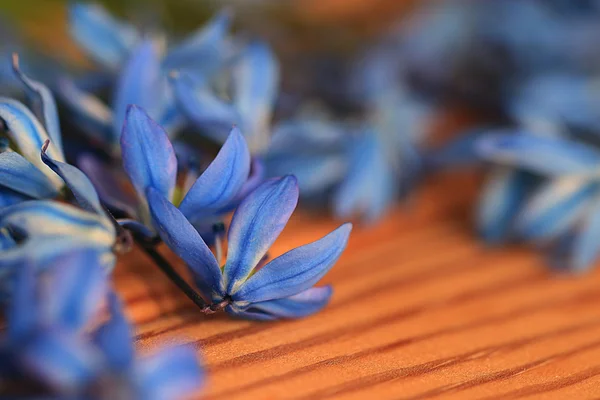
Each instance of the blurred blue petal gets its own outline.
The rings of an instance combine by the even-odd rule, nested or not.
[[[399,188],[391,166],[386,159],[386,150],[377,135],[373,133],[368,133],[357,139],[351,144],[350,169],[346,177],[337,189],[333,199],[334,214],[339,218],[346,219],[357,215],[367,222],[372,222],[381,216],[391,205]]]
[[[178,209],[191,221],[199,220],[229,205],[235,198],[247,180],[250,170],[250,154],[245,140],[240,131],[235,127],[231,132],[229,137],[215,158],[190,189]]]
[[[234,73],[234,92],[233,97],[235,106],[241,117],[242,131],[248,140],[249,146],[253,153],[259,153],[266,150],[269,143],[271,116],[279,85],[279,65],[268,45],[262,42],[252,42],[244,51]]]
[[[139,106],[156,119],[160,118],[161,106],[165,98],[163,91],[166,82],[161,69],[157,45],[150,40],[145,40],[136,47],[120,73],[112,105],[113,111],[113,127],[114,141],[117,142],[121,133],[129,105]]]
[[[483,159],[505,165],[523,168],[533,172],[548,175],[578,174],[593,173],[600,163],[600,152],[596,152],[593,148],[571,141],[547,138],[521,134],[498,134],[484,135],[477,144],[477,152]]]
[[[266,321],[283,318],[302,318],[320,311],[329,301],[332,294],[332,288],[328,284],[327,286],[309,289],[290,297],[262,302],[252,304],[247,310],[241,311],[236,310],[230,307],[227,311],[242,318],[254,320],[261,320]]]
[[[137,200],[134,194],[129,192],[124,186],[123,180],[127,180],[121,170],[117,171],[113,171],[112,167],[104,164],[96,157],[90,154],[84,154],[78,158],[78,164],[81,169],[87,176],[94,186],[101,201],[108,206],[111,211],[118,211],[126,215],[131,216],[136,215]]]
[[[486,242],[494,244],[501,243],[506,240],[515,221],[515,218],[520,211],[525,202],[528,189],[531,188],[534,180],[530,174],[522,171],[517,171],[503,167],[498,167],[490,172],[482,191],[477,210],[477,228],[479,233]]]
[[[484,133],[490,129],[477,128],[460,134],[457,139],[451,140],[440,148],[430,151],[430,153],[425,155],[424,163],[428,169],[436,170],[443,168],[461,166],[470,166],[482,160],[476,150],[476,145]]]
[[[26,196],[22,194],[9,189],[4,188],[0,187],[0,209],[19,203],[23,201],[30,200],[30,197]]]
[[[46,144],[42,149],[41,157],[44,163],[54,171],[58,175],[62,178],[73,194],[79,206],[88,211],[104,216],[105,212],[103,207],[100,202],[98,195],[93,185],[87,176],[79,169],[69,164],[54,160],[46,154]]]
[[[147,197],[154,226],[167,246],[177,255],[184,260],[194,275],[195,281],[205,300],[209,301],[216,296],[222,296],[224,292],[221,277],[221,271],[216,259],[199,234],[180,211],[159,192],[150,186],[147,190]]]
[[[32,338],[30,342],[19,352],[19,358],[25,369],[59,392],[68,392],[85,386],[94,376],[97,366],[97,354],[82,337],[69,333],[47,331]]]
[[[336,124],[325,120],[315,119],[297,119],[299,120],[286,121],[281,123],[274,128],[269,151],[274,153],[295,151],[300,152],[306,151],[311,153],[318,149],[319,151],[326,150],[334,150],[341,149],[345,140],[347,139],[347,132],[341,124]]]
[[[199,389],[204,381],[204,374],[197,359],[196,353],[194,348],[190,346],[176,346],[162,349],[157,353],[145,358],[139,363],[138,372],[140,377],[142,390],[141,398],[149,400],[169,400],[178,399],[189,396],[189,394]]]
[[[55,198],[58,194],[58,190],[47,177],[39,169],[16,152],[9,151],[0,154],[0,186],[7,188],[11,190],[35,199]]]
[[[72,3],[69,7],[70,28],[72,36],[94,60],[112,69],[116,69],[124,63],[130,51],[138,39],[138,34],[134,28],[120,21],[116,20],[111,16],[100,6],[96,4],[92,4]]]
[[[59,99],[63,102],[70,112],[70,120],[80,128],[97,145],[106,149],[112,153],[118,154],[118,148],[115,148],[113,128],[113,115],[111,110],[98,98],[80,89],[74,82],[66,78],[62,77],[58,79],[56,86]]]
[[[176,100],[183,114],[199,129],[211,138],[218,142],[224,142],[232,126],[240,122],[240,117],[234,106],[225,102],[213,94],[204,82],[198,82],[188,74],[181,72],[171,77],[171,82]]]
[[[192,34],[183,41],[168,52],[163,62],[163,67],[167,69],[179,69],[184,68],[193,71],[198,74],[208,76],[216,72],[223,60],[225,42],[231,22],[231,14],[230,10],[224,10],[219,13],[207,24]]]
[[[42,121],[51,140],[60,149],[62,149],[62,139],[60,126],[58,116],[58,112],[54,97],[50,90],[43,84],[30,78],[21,71],[18,64],[18,57],[13,55],[14,70],[17,76],[28,90],[28,96],[32,104],[32,107],[36,112],[37,117]]]
[[[37,326],[40,316],[37,307],[37,299],[35,289],[35,281],[36,283],[35,271],[30,261],[26,260],[15,273],[16,277],[13,284],[12,296],[7,311],[6,320],[7,318],[7,332],[9,340],[15,341],[21,339]]]
[[[571,250],[572,254],[570,258],[569,267],[576,272],[584,272],[590,269],[600,254],[600,202],[597,193],[593,199],[593,203],[587,211],[584,218],[582,218],[582,225],[576,234],[573,241]]]
[[[62,186],[62,180],[48,169],[42,161],[39,155],[39,151],[45,142],[49,137],[46,131],[34,115],[22,104],[14,100],[6,98],[0,98],[0,118],[5,122],[10,139],[18,146],[18,152],[43,172],[48,171],[47,176],[57,188]],[[62,150],[55,145],[51,145],[48,150],[48,154],[57,160],[64,161]]]
[[[164,198],[171,199],[175,187],[177,170],[177,162],[174,150],[166,133],[159,125],[150,118],[144,110],[132,104],[128,109],[121,139],[122,156],[124,168],[140,198],[144,198],[147,187],[155,188]]]
[[[103,351],[104,361],[109,369],[114,372],[120,374],[126,373],[133,366],[134,356],[134,346],[132,342],[132,328],[124,316],[121,303],[114,293],[109,293],[109,301],[110,319],[95,332],[94,337],[94,341]]]
[[[553,180],[541,186],[528,201],[518,217],[516,224],[517,232],[525,238],[540,241],[551,239],[561,234],[583,215],[594,194],[599,188],[598,183],[591,183],[580,177],[566,177]]]
[[[228,246],[227,261],[223,273],[225,281],[225,286],[228,293],[235,293],[248,277],[277,238],[285,226],[296,206],[298,199],[298,188],[296,179],[292,176],[286,176],[282,178],[269,180],[262,184],[239,205],[234,214],[228,233]]]
[[[109,283],[106,271],[102,269],[99,263],[101,255],[96,251],[74,249],[71,253],[65,255],[55,262],[52,271],[43,283],[46,290],[44,303],[41,304],[48,322],[55,326],[59,326],[74,332],[89,328],[95,317],[98,317],[103,306],[102,302],[108,292]]]
[[[346,247],[352,226],[351,224],[344,224],[336,230],[319,240],[289,251],[268,263],[248,279],[236,293],[230,293],[234,301],[247,301],[253,303],[271,300],[295,295],[310,288],[322,278],[336,262]]]

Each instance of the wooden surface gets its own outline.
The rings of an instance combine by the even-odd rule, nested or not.
[[[128,313],[137,324],[139,350],[144,352],[166,343],[192,343],[204,359],[209,377],[203,395],[207,399],[284,399],[515,398],[583,399],[600,397],[600,273],[578,278],[550,275],[541,258],[531,250],[514,248],[508,250],[486,249],[471,236],[466,210],[471,202],[455,187],[433,182],[420,191],[409,210],[398,210],[377,226],[355,229],[348,250],[323,281],[334,285],[335,294],[330,305],[320,313],[304,320],[270,323],[235,321],[224,315],[205,317],[196,312],[190,302],[173,288],[141,253],[135,252],[119,266],[116,285],[128,304]],[[273,256],[322,236],[337,223],[301,213],[290,223],[274,247]]]

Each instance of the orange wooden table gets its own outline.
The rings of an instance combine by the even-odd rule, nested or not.
[[[138,344],[142,353],[164,343],[193,343],[208,369],[208,381],[202,394],[207,399],[301,399],[534,398],[579,399],[600,398],[600,272],[581,277],[556,276],[548,272],[541,257],[528,249],[487,249],[473,238],[464,214],[470,201],[458,190],[450,190],[439,182],[428,183],[408,210],[398,210],[378,225],[368,228],[355,228],[347,251],[323,281],[334,285],[335,293],[331,304],[318,315],[297,321],[265,323],[232,320],[225,315],[205,317],[156,270],[142,253],[136,251],[118,267],[116,283],[127,303],[127,312],[137,324]],[[337,225],[332,221],[300,213],[292,220],[273,249],[273,255],[318,238]]]

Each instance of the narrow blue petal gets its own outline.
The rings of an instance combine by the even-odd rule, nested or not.
[[[36,199],[55,198],[58,194],[57,189],[47,177],[39,169],[16,152],[9,151],[9,152],[0,153],[0,186]]]
[[[151,400],[166,400],[177,399],[189,396],[199,389],[204,381],[204,374],[196,356],[196,352],[192,347],[184,346],[163,348],[159,352],[149,357],[144,358],[137,366],[137,371],[143,392],[140,398]]]
[[[262,184],[243,201],[236,210],[232,219],[228,234],[228,250],[227,261],[224,270],[225,285],[228,293],[235,293],[254,269],[284,228],[295,208],[298,200],[298,188],[296,179],[292,176],[287,176],[282,178],[269,180]]]
[[[326,306],[330,299],[332,294],[332,288],[328,284],[327,286],[309,289],[290,297],[262,302],[251,304],[248,310],[232,313],[242,318],[260,320],[289,319],[306,317],[319,311]]]
[[[57,147],[57,151],[62,152],[62,139],[56,104],[54,97],[52,93],[47,86],[30,78],[20,70],[18,62],[18,57],[15,53],[13,56],[13,68],[17,76],[28,90],[28,95],[39,120],[43,122],[47,132],[51,140]]]
[[[593,203],[583,219],[583,225],[575,237],[572,245],[570,266],[574,272],[584,272],[590,269],[600,254],[600,202],[597,194],[594,198]]]
[[[144,198],[147,187],[152,187],[167,199],[171,199],[176,182],[177,162],[174,150],[168,137],[164,130],[151,119],[143,109],[132,105],[128,109],[121,139],[122,156],[124,168],[140,198]]]
[[[112,154],[119,154],[118,141],[113,132],[113,115],[111,110],[98,98],[80,89],[74,82],[66,78],[62,77],[57,81],[56,88],[59,98],[69,110],[70,118],[89,138],[95,144]]]
[[[245,282],[237,293],[231,293],[234,301],[250,302],[254,303],[287,297],[297,294],[310,288],[322,278],[337,261],[346,247],[352,227],[352,224],[345,224],[319,240],[292,250],[276,258],[268,263]]]
[[[231,132],[229,137],[215,158],[190,189],[181,203],[179,210],[191,221],[199,220],[205,217],[209,217],[218,210],[224,208],[233,201],[247,180],[250,172],[250,154],[245,140],[240,131],[235,127]]]
[[[477,226],[479,233],[486,242],[494,244],[502,242],[506,240],[515,221],[515,218],[524,204],[528,191],[532,186],[534,179],[531,175],[522,171],[516,171],[503,167],[498,167],[491,172],[483,188],[477,211]]]
[[[221,213],[229,212],[235,208],[252,192],[262,183],[264,182],[266,173],[264,162],[259,157],[254,157],[251,161],[251,168],[250,173],[248,178],[239,191],[232,203],[231,203],[226,207],[220,210]]]
[[[97,192],[89,178],[79,169],[69,164],[54,160],[46,154],[47,142],[42,149],[41,157],[45,164],[47,165],[62,178],[73,194],[78,204],[85,210],[96,213],[105,217],[105,212],[100,202]]]
[[[535,173],[552,176],[556,175],[593,173],[600,163],[600,154],[590,147],[574,142],[566,140],[547,138],[521,134],[491,134],[483,137],[477,144],[477,152],[484,159],[506,165],[520,167]]]
[[[277,320],[277,317],[262,310],[257,308],[249,308],[244,310],[234,307],[230,305],[225,308],[226,312],[235,317],[242,319],[258,321],[272,321]]]
[[[101,7],[95,4],[72,3],[69,7],[70,29],[72,36],[94,60],[112,69],[117,69],[124,63],[131,49],[138,39],[138,35],[136,31],[133,27],[115,19],[111,16]]]
[[[97,354],[82,337],[58,332],[46,332],[36,336],[20,353],[21,362],[26,370],[59,392],[69,392],[87,385],[97,371],[98,363]]]
[[[133,219],[129,219],[125,218],[126,219],[117,219],[119,225],[137,235],[141,238],[151,241],[157,237],[156,232],[155,232],[142,223],[138,221]]]
[[[171,69],[189,69],[201,75],[210,76],[217,71],[223,60],[225,43],[231,22],[231,12],[228,10],[224,10],[219,13],[207,24],[192,34],[182,42],[169,51],[163,63],[164,68]]]
[[[122,170],[114,171],[112,166],[103,164],[96,156],[89,154],[84,154],[78,158],[78,165],[81,169],[89,178],[96,190],[101,201],[108,206],[111,211],[117,211],[125,215],[132,216],[136,215],[137,200],[134,194],[130,193],[127,189],[126,185],[130,185]]]
[[[28,335],[40,324],[37,297],[35,284],[36,280],[34,267],[30,261],[25,260],[15,274],[16,278],[13,284],[11,300],[8,307],[7,316],[7,329],[10,340],[17,341]]]
[[[75,249],[70,253],[66,254],[55,261],[56,266],[52,269],[43,285],[46,291],[44,298],[46,299],[42,306],[46,314],[47,321],[54,326],[60,326],[73,332],[80,332],[91,324],[103,308],[103,302],[108,290],[108,278],[106,272],[101,268],[100,263],[101,254],[96,251]]]
[[[122,309],[122,305],[115,293],[110,293],[109,300],[110,319],[94,333],[94,341],[101,351],[104,357],[104,361],[110,370],[115,373],[128,373],[133,366],[134,356],[134,350],[132,328],[126,319]]]
[[[515,227],[520,235],[525,238],[540,241],[548,240],[557,236],[572,228],[573,224],[582,216],[598,188],[597,184],[588,182],[586,179],[577,177],[567,177],[554,180],[540,187],[538,191],[530,198],[522,211],[518,216]]]
[[[147,191],[147,197],[154,226],[167,246],[186,263],[194,275],[195,281],[205,300],[209,301],[214,297],[218,297],[223,295],[221,272],[216,259],[199,234],[180,211],[159,192],[150,186]]]
[[[234,104],[241,117],[242,123],[242,131],[247,137],[250,148],[253,153],[264,151],[269,143],[270,126],[273,106],[277,95],[279,83],[279,66],[271,50],[264,42],[252,42],[245,50],[234,74]]]
[[[161,70],[157,46],[151,40],[146,40],[135,48],[126,64],[121,71],[112,105],[113,111],[113,130],[116,142],[121,132],[126,116],[129,105],[134,104],[142,108],[155,119],[161,118],[162,106],[166,98],[164,92],[166,81]]]
[[[186,73],[180,72],[171,77],[171,82],[175,98],[181,111],[190,122],[205,135],[218,142],[224,142],[232,126],[241,122],[241,119],[234,106],[223,101],[214,95],[209,88],[204,86],[204,83],[199,83]]]
[[[273,133],[269,150],[270,153],[305,152],[314,153],[316,149],[320,151],[327,150],[341,150],[347,138],[347,130],[343,125],[319,119],[297,119],[299,120],[286,121],[278,125],[273,129]]]
[[[425,157],[425,163],[428,168],[436,170],[442,168],[464,166],[469,166],[482,160],[476,150],[478,141],[480,140],[485,132],[489,132],[489,129],[481,128],[477,128],[461,134],[457,139],[451,140],[440,148],[429,152]]]
[[[26,106],[14,100],[6,98],[0,98],[0,118],[5,122],[10,139],[18,146],[18,152],[43,172],[47,171],[47,176],[57,188],[62,187],[62,180],[48,169],[42,161],[39,155],[39,150],[49,138],[48,134],[40,123]],[[47,153],[57,160],[64,161],[61,150],[54,145],[51,145]]]

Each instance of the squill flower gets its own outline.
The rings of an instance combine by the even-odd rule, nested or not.
[[[560,244],[559,249],[567,253],[563,265],[575,271],[583,271],[589,268],[600,252],[600,211],[598,169],[600,162],[600,152],[590,146],[567,139],[547,138],[525,134],[489,134],[478,140],[476,150],[480,157],[491,162],[511,168],[518,168],[538,176],[545,178],[539,185],[533,188],[514,221],[514,229],[518,237],[540,244]]]
[[[250,174],[251,163],[249,151],[244,138],[238,129],[234,128],[216,157],[200,176],[193,175],[193,179],[183,185],[177,180],[178,166],[175,151],[164,129],[151,119],[144,110],[136,106],[130,106],[124,123],[121,141],[124,168],[139,198],[137,220],[148,228],[152,227],[148,212],[148,188],[151,187],[178,207],[181,211],[206,239],[210,241],[213,226],[220,223],[224,215],[234,209],[248,192],[255,188],[261,180],[260,176]],[[144,230],[137,224],[138,231]]]
[[[151,185],[145,187],[153,222],[162,239],[188,266],[194,278],[194,282],[205,300],[211,302],[214,310],[224,308],[230,314],[247,319],[268,320],[283,318],[298,318],[317,312],[327,304],[332,292],[330,286],[313,287],[335,263],[345,248],[351,229],[351,224],[345,224],[318,241],[293,249],[262,266],[261,262],[271,245],[281,233],[297,204],[298,190],[296,179],[291,175],[282,178],[269,180],[262,184],[244,199],[235,211],[228,233],[228,249],[225,264],[215,257],[182,212],[171,203],[161,192]]]
[[[34,279],[34,272],[29,263],[25,263],[17,274],[13,289],[15,294],[8,313],[8,327],[6,336],[0,339],[0,381],[10,388],[13,384],[16,390],[32,389],[48,390],[51,394],[68,397],[110,399],[147,399],[166,400],[182,398],[197,390],[203,381],[203,374],[193,349],[183,347],[165,348],[150,357],[136,358],[132,338],[131,327],[123,315],[120,302],[114,293],[110,292],[106,274],[96,262],[96,258],[85,252],[75,252],[62,258],[41,279]],[[98,327],[97,320],[108,293],[109,320]],[[55,290],[58,285],[61,290]]]
[[[269,144],[270,128],[274,104],[278,93],[279,75],[279,66],[275,57],[266,43],[256,41],[245,46],[226,70],[225,78],[230,81],[231,93],[224,93],[221,97],[212,89],[211,80],[184,72],[172,73],[172,83],[175,97],[182,112],[196,128],[212,139],[222,144],[226,138],[226,133],[232,124],[239,126],[245,137],[253,154],[260,154],[265,152]]]
[[[168,127],[170,132],[175,132],[182,122],[176,107],[167,80],[168,71],[174,69],[191,71],[198,76],[211,75],[216,72],[225,58],[228,27],[230,23],[229,12],[222,12],[204,27],[165,53],[161,46],[161,41],[144,36],[131,25],[113,18],[101,7],[94,4],[88,5],[75,3],[70,7],[71,31],[74,38],[93,59],[118,76],[115,83],[110,108],[97,97],[81,88],[72,80],[65,78],[61,79],[57,87],[60,97],[70,109],[74,120],[89,137],[93,141],[111,155],[118,156],[120,152],[119,142],[122,124],[128,104],[137,104],[143,107],[162,125]]]

